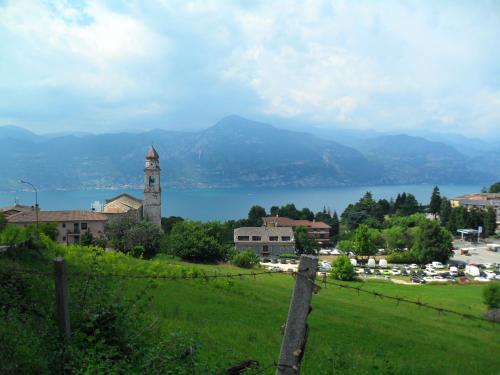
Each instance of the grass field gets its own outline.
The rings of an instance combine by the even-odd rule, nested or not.
[[[302,368],[302,374],[500,374],[500,327],[444,314],[440,315],[434,311],[378,298],[328,285],[313,297],[313,309],[309,317],[310,332]],[[291,276],[277,274],[238,279],[219,279],[208,283],[201,280],[157,281],[152,291],[153,297],[148,310],[148,321],[158,319],[162,333],[182,332],[196,338],[201,344],[198,354],[200,358],[222,369],[245,359],[256,359],[264,366],[277,361],[282,337],[279,329],[285,321],[294,280]],[[481,295],[484,285],[425,285],[416,287],[396,285],[384,280],[361,283],[364,288],[391,295],[405,297],[482,317],[485,310]],[[156,274],[194,267],[166,256],[154,261],[143,261],[119,255],[107,255],[102,258],[103,268],[121,273],[138,274],[147,273]],[[66,257],[70,271],[84,267],[89,263],[89,256],[76,252],[67,252]],[[208,273],[239,273],[245,270],[226,265],[195,265],[196,269],[201,269]],[[127,280],[122,289],[125,295],[133,295],[147,286],[146,280]],[[71,278],[72,283],[81,282]]]

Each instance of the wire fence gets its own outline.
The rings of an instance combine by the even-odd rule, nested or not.
[[[106,273],[100,273],[95,271],[88,272],[76,272],[68,273],[68,277],[86,277],[109,278],[115,278],[137,280],[164,281],[181,281],[200,280],[207,281],[217,279],[235,279],[247,277],[255,277],[265,275],[285,274],[294,277],[304,275],[298,272],[272,271],[268,271],[237,273],[221,273],[212,275],[208,274],[184,275],[150,275]],[[431,305],[420,300],[412,300],[404,297],[385,294],[378,291],[366,289],[358,285],[355,286],[333,281],[324,276],[320,280],[323,285],[330,285],[343,289],[356,291],[358,295],[361,293],[370,295],[393,302],[409,304],[419,307],[435,311],[440,314],[444,313],[457,316],[466,319],[491,323],[496,324],[500,323],[498,320],[489,320],[485,318],[471,314],[461,312],[443,307]],[[49,277],[53,277],[54,273],[23,269],[12,269],[9,271],[27,274],[39,275]],[[310,280],[315,286],[315,293],[318,293],[321,288],[316,284],[319,280],[316,281]]]

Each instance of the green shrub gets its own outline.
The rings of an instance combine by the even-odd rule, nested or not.
[[[404,252],[394,252],[388,255],[387,255],[386,259],[388,263],[402,264],[406,264],[413,263],[417,262],[417,259],[414,253],[410,251],[406,251]]]
[[[250,250],[245,250],[247,251],[242,251],[238,252],[232,257],[231,262],[238,267],[245,268],[252,268],[260,264],[260,260],[259,256],[252,251]]]
[[[144,253],[144,247],[140,245],[135,245],[130,251],[130,255],[131,255],[134,257],[139,258],[143,257]]]
[[[346,256],[338,256],[332,263],[332,268],[330,272],[331,277],[338,280],[342,280],[346,281],[353,280],[355,276],[354,268],[350,261],[350,259]]]
[[[500,284],[496,283],[488,285],[484,290],[483,293],[484,302],[488,307],[490,309],[496,309],[500,308]]]

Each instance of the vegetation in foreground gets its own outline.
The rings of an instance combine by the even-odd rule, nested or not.
[[[0,262],[2,272],[15,267],[35,269],[39,272],[51,272],[51,258],[59,252],[67,260],[70,275],[80,273],[89,277],[70,276],[71,316],[74,334],[72,345],[63,352],[58,340],[53,307],[53,283],[50,277],[17,273],[15,285],[24,285],[19,291],[10,297],[22,296],[22,304],[14,301],[16,308],[4,305],[7,300],[2,294],[0,353],[9,353],[10,362],[1,361],[2,373],[15,373],[20,368],[27,372],[51,373],[59,371],[60,359],[64,358],[65,371],[71,373],[131,373],[206,374],[215,373],[245,359],[255,359],[264,366],[278,359],[281,340],[280,328],[286,318],[294,278],[287,275],[263,275],[256,277],[207,280],[156,280],[96,277],[98,273],[112,273],[124,275],[175,275],[180,278],[187,276],[239,273],[241,269],[228,265],[194,265],[166,256],[146,261],[116,252],[105,252],[97,248],[56,246],[57,251],[47,249],[42,257],[33,253],[17,254],[17,259],[3,255]],[[368,296],[327,285],[313,299],[313,309],[309,317],[310,332],[303,364],[303,374],[456,374],[491,374],[497,372],[500,364],[497,354],[500,349],[499,328],[490,324],[477,322]],[[479,316],[483,315],[486,309],[482,301],[484,285],[436,285],[408,287],[373,281],[358,284],[364,288],[409,298]],[[2,292],[12,290],[2,280]],[[41,316],[30,313],[30,309],[36,309]]]

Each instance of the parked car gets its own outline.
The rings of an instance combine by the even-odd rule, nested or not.
[[[474,277],[474,280],[480,282],[490,282],[490,279],[489,279],[485,277],[477,276],[479,277]]]
[[[290,262],[290,264],[297,264],[297,261],[295,259],[291,259]]]
[[[409,268],[410,267],[412,269],[417,269],[420,267],[416,264],[410,264]]]
[[[397,275],[401,275],[401,271],[399,269],[395,268],[394,267],[391,271],[393,276],[394,275],[397,276]]]
[[[281,272],[281,268],[278,266],[270,266],[269,269],[272,272]]]
[[[404,268],[401,272],[401,276],[408,276],[409,274],[407,270],[405,269]]]
[[[449,274],[452,276],[458,276],[458,268],[453,266],[452,265],[449,269]]]
[[[380,276],[381,274],[380,270],[376,269],[374,272],[375,275]]]
[[[495,279],[496,275],[494,272],[490,271],[485,271],[484,273],[486,278],[487,278],[491,280]]]
[[[262,261],[264,263],[270,263],[271,261],[271,259],[267,258],[263,258]]]
[[[426,268],[424,272],[425,275],[429,276],[433,276],[437,275],[437,274],[434,269],[430,268]]]
[[[271,261],[271,263],[275,263],[274,264],[278,263],[278,260],[275,258],[274,257]]]
[[[432,263],[432,267],[436,269],[441,269],[445,268],[443,264],[441,262],[435,261],[433,262]]]
[[[412,277],[411,280],[413,283],[425,283],[425,280],[423,278],[417,277]]]

